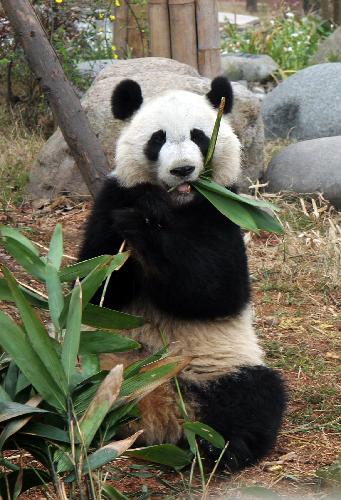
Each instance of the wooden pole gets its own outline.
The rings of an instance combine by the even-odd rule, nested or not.
[[[168,0],[169,8],[171,43],[172,58],[179,61],[190,65],[198,70],[197,49],[196,18],[195,5],[195,0]]]
[[[221,72],[220,41],[218,15],[218,6],[216,0],[196,0],[196,15],[198,44],[198,68],[200,74],[211,79],[220,74]]]
[[[321,15],[322,19],[328,20],[329,18],[329,0],[321,0],[320,4],[321,6]]]
[[[115,46],[117,55],[121,58],[125,58],[127,56],[128,34],[128,6],[126,2],[122,1],[119,6],[115,6],[114,10],[115,16],[115,20],[113,24],[113,45]]]
[[[169,19],[168,0],[149,0],[148,5],[148,12],[150,32],[150,47],[151,55],[157,57],[162,57],[171,58],[170,32]]]
[[[98,140],[91,128],[87,117],[70,83],[67,79],[57,56],[47,39],[45,32],[29,1],[25,0],[2,0],[2,6],[23,48],[30,67],[37,77],[50,105],[54,115],[79,169],[90,192],[93,196],[97,193],[103,178],[110,168],[106,157]]]
[[[341,0],[333,0],[333,20],[336,25],[340,26],[341,24]]]

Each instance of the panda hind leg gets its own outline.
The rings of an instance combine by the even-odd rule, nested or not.
[[[196,401],[197,412],[196,419],[209,425],[223,436],[228,445],[219,466],[234,471],[240,470],[255,463],[269,452],[274,445],[282,420],[286,404],[286,393],[283,381],[277,372],[269,368],[261,366],[242,367],[236,372],[221,377],[204,385],[192,383],[185,385],[185,393]],[[202,439],[201,447],[207,459],[216,460],[221,451]]]

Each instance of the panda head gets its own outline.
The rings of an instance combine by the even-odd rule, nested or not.
[[[230,82],[225,77],[218,77],[212,81],[210,93],[204,96],[181,90],[168,91],[144,102],[141,87],[135,80],[125,80],[120,82],[114,90],[112,97],[112,112],[116,119],[124,120],[131,119],[120,135],[116,148],[116,167],[112,174],[124,187],[130,187],[143,182],[149,182],[161,185],[166,189],[172,189],[172,196],[182,201],[190,201],[193,196],[189,184],[198,178],[203,171],[205,158],[216,118],[219,105],[222,97],[226,97],[225,115],[231,111],[233,102],[233,94]],[[222,120],[213,160],[213,179],[220,184],[228,186],[236,181],[240,172],[240,143],[227,120]]]

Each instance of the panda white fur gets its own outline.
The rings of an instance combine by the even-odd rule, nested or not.
[[[115,118],[129,121],[118,140],[116,152],[116,168],[105,181],[88,222],[80,259],[88,259],[98,255],[116,253],[125,239],[132,251],[132,256],[121,270],[112,276],[105,297],[104,306],[141,315],[147,320],[145,326],[128,333],[142,344],[141,357],[157,351],[162,345],[160,330],[166,334],[172,354],[189,356],[193,359],[179,378],[191,418],[206,423],[222,434],[229,444],[222,464],[234,471],[252,464],[265,455],[274,445],[285,407],[285,389],[279,374],[264,365],[263,355],[252,326],[247,258],[240,228],[224,217],[189,185],[200,175],[216,117],[216,110],[223,95],[227,100],[226,113],[231,111],[233,100],[232,87],[226,78],[219,77],[213,80],[210,91],[205,97],[176,89],[144,102],[139,84],[131,80],[124,80],[113,91],[112,108]],[[183,435],[176,393],[172,383],[163,386],[144,399],[140,405],[141,419],[138,426],[145,430],[143,437],[146,444],[166,442],[181,443]],[[240,143],[226,119],[221,124],[213,162],[213,177],[215,181],[232,189],[240,173]],[[213,459],[219,451],[203,442],[204,452]],[[101,295],[100,290],[93,301],[98,302]]]

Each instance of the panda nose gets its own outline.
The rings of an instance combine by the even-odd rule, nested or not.
[[[195,169],[195,167],[193,166],[184,166],[180,167],[177,167],[171,170],[170,171],[171,174],[176,176],[179,177],[185,177],[191,174]]]

